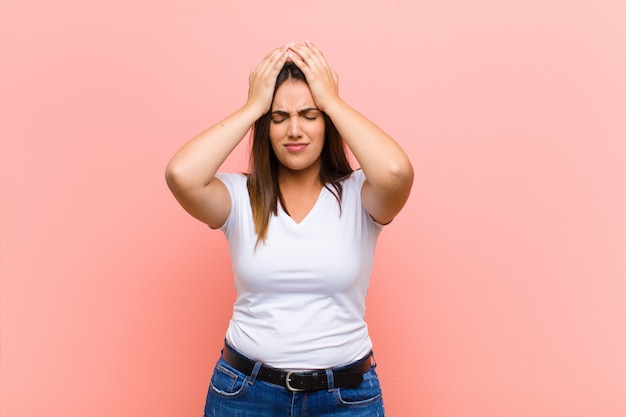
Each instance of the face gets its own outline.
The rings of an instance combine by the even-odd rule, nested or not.
[[[297,80],[286,80],[277,89],[272,106],[269,134],[272,148],[281,164],[281,174],[309,171],[319,174],[320,164],[320,156],[324,145],[325,125],[322,113],[317,108],[308,86],[305,82]]]

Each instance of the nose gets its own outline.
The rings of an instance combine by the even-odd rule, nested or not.
[[[289,121],[288,132],[288,136],[291,138],[298,138],[302,136],[302,132],[300,127],[299,124],[298,117],[291,117]]]

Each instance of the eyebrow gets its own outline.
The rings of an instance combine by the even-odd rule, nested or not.
[[[322,111],[315,107],[311,107],[303,109],[302,109],[298,111],[298,114],[301,115],[308,113],[315,112],[320,112]],[[276,110],[271,112],[271,115],[288,116],[289,116],[289,112],[282,110]]]

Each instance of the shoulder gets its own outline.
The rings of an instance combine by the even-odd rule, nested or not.
[[[239,190],[248,186],[246,185],[247,179],[247,175],[240,173],[226,173],[222,172],[217,174],[214,176],[224,183],[231,195],[235,194]]]
[[[365,174],[362,169],[358,169],[350,173],[352,174],[342,182],[343,188],[343,196],[344,206],[352,205],[357,211],[361,213],[363,219],[378,233],[381,229],[383,225],[374,220],[364,207],[362,199],[362,190],[366,180]]]
[[[346,189],[351,189],[360,190],[362,187],[366,179],[362,169],[358,169],[353,172],[341,182],[342,186]]]
[[[365,181],[365,177],[362,170],[359,169],[352,172],[351,174],[340,181],[342,198],[341,198],[343,207],[354,205],[356,207],[361,205],[361,191]]]
[[[247,175],[240,173],[228,173],[220,172],[215,175],[216,178],[223,183],[227,190],[230,197],[230,208],[227,216],[225,220],[219,228],[228,235],[231,228],[230,224],[233,222],[233,219],[238,219],[246,212],[246,208],[249,208],[249,199],[247,189]]]

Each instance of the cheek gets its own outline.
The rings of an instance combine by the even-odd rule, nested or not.
[[[286,135],[286,130],[285,123],[279,124],[270,123],[269,132],[270,141],[274,142],[279,140]]]
[[[318,140],[321,138],[323,139],[325,135],[325,126],[323,123],[319,124],[316,123],[309,126],[308,132],[310,136],[317,138]]]
[[[318,136],[319,140],[323,142],[325,138],[325,129],[323,125],[318,131]]]
[[[280,140],[282,137],[279,133],[275,132],[273,132],[270,128],[269,137],[269,143],[271,148],[273,152],[276,157],[279,153],[279,144]]]
[[[270,126],[268,134],[269,134],[269,139],[272,147],[274,147],[275,144],[280,137],[280,135],[276,126],[275,125],[271,125],[273,126]]]
[[[317,126],[319,134],[320,135],[323,137],[325,136],[325,128],[326,126],[324,122],[323,118],[320,117],[318,120],[318,124]]]

